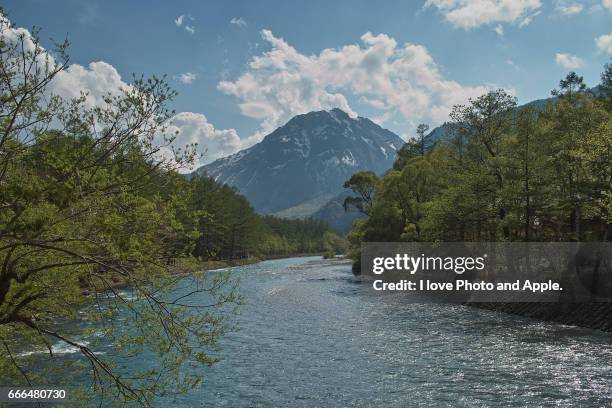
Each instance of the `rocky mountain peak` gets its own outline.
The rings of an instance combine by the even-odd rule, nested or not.
[[[381,173],[391,168],[397,151],[404,143],[400,137],[365,118],[352,118],[345,112],[337,108],[329,111],[316,111],[296,116],[268,135],[259,143],[245,150],[202,167],[197,171],[205,173],[220,182],[234,186],[245,195],[259,212],[271,213],[286,209],[316,198],[338,192],[346,180],[356,171],[369,170]]]

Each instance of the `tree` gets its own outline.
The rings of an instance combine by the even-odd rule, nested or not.
[[[442,162],[441,156],[447,153],[442,149],[435,149],[423,156],[418,156],[407,162],[400,171],[392,171],[385,175],[380,182],[377,192],[377,201],[388,207],[396,208],[401,215],[404,228],[401,235],[396,239],[403,241],[423,241],[425,237],[423,221],[427,211],[426,204],[437,195],[445,182],[441,177],[443,172],[434,167]]]
[[[101,395],[111,395],[119,404],[151,405],[156,396],[168,391],[179,392],[189,389],[202,380],[197,366],[212,364],[217,360],[209,353],[227,328],[226,316],[218,307],[239,301],[228,276],[219,275],[212,280],[194,276],[190,292],[173,291],[181,281],[169,273],[167,258],[189,250],[191,227],[180,224],[181,195],[164,189],[176,180],[175,168],[191,161],[193,157],[192,145],[169,158],[161,154],[170,149],[175,136],[166,132],[165,124],[172,113],[165,107],[175,94],[161,78],[137,78],[118,94],[107,94],[102,104],[92,107],[87,102],[87,94],[69,101],[51,94],[50,83],[67,67],[66,43],[60,44],[53,54],[42,48],[36,34],[19,31],[18,37],[4,18],[0,23],[0,337],[4,352],[0,354],[0,375],[6,382],[16,386],[44,384],[45,372],[35,372],[25,358],[16,358],[18,350],[48,349],[47,358],[53,363],[52,343],[57,342],[77,348],[88,365],[92,376],[91,388]],[[102,338],[112,340],[118,358],[129,359],[140,353],[152,353],[152,366],[145,371],[120,369],[113,359],[101,354],[57,322],[70,319],[100,331]],[[119,284],[129,287],[132,293],[129,297],[116,289]],[[197,301],[198,294],[206,294],[207,302]],[[168,242],[184,242],[169,249]]]
[[[468,105],[455,106],[451,112],[452,126],[455,131],[456,160],[460,170],[466,175],[463,180],[472,186],[467,190],[476,193],[473,202],[477,207],[472,209],[474,214],[482,213],[483,217],[479,217],[476,224],[479,228],[478,235],[482,232],[481,228],[482,223],[491,221],[485,211],[489,210],[496,214],[498,219],[497,227],[501,229],[503,239],[509,239],[509,230],[506,224],[507,204],[501,200],[499,192],[504,188],[505,179],[502,167],[504,153],[502,140],[511,130],[514,118],[514,110],[516,106],[516,98],[508,94],[505,90],[500,89],[470,100]]]
[[[411,139],[403,145],[398,152],[398,157],[394,164],[394,170],[401,170],[404,164],[413,158],[419,156],[423,156],[426,154],[427,150],[432,148],[431,143],[431,135],[426,135],[429,129],[429,125],[425,124],[419,124],[416,129],[417,137]]]
[[[610,113],[612,110],[612,63],[605,63],[604,70],[601,75],[601,81],[600,85],[602,93],[602,97],[604,100],[605,106]]]
[[[564,78],[560,80],[559,85],[559,89],[553,89],[550,93],[554,96],[560,96],[564,95],[570,97],[575,94],[583,91],[586,89],[586,85],[582,76],[578,76],[575,72],[572,71]]]
[[[507,181],[503,194],[504,198],[509,204],[509,214],[513,235],[511,239],[529,241],[538,240],[537,234],[535,227],[536,223],[542,224],[547,215],[545,209],[555,195],[553,179],[554,175],[550,170],[550,144],[541,125],[540,111],[531,106],[527,106],[518,110],[515,121],[514,131],[507,139],[507,158],[505,162],[505,172]]]
[[[583,160],[577,158],[574,152],[585,143],[584,137],[588,134],[604,120],[604,114],[597,106],[596,102],[591,94],[583,91],[587,88],[582,78],[571,72],[566,78],[561,80],[559,88],[552,93],[558,96],[558,101],[547,109],[544,114],[550,134],[550,141],[552,149],[553,165],[558,175],[558,184],[560,188],[560,192],[556,207],[569,218],[570,230],[565,239],[581,241],[583,233],[582,229],[583,207],[588,188],[588,175]]]
[[[417,139],[419,146],[419,152],[421,156],[425,155],[427,149],[428,137],[426,134],[427,133],[429,129],[429,125],[425,124],[419,124],[417,128],[417,133],[418,137]]]
[[[373,171],[365,171],[353,174],[350,179],[344,183],[344,188],[348,188],[358,195],[357,196],[347,197],[343,203],[345,211],[349,211],[353,208],[362,213],[368,215],[372,206],[374,198],[374,192],[379,179]]]
[[[493,91],[453,108],[446,138],[431,148],[423,155],[418,154],[417,142],[410,144],[400,152],[392,170],[373,184],[365,183],[358,172],[352,186],[373,185],[366,218],[355,222],[348,236],[349,254],[355,261],[355,272],[359,269],[361,242],[386,241],[559,241],[576,240],[609,241],[612,234],[612,125],[608,100],[588,92],[582,78],[572,72],[562,80],[553,100],[544,107],[528,106],[517,108],[515,98],[502,90]],[[607,64],[602,75],[602,90],[605,95],[609,86],[610,64]]]

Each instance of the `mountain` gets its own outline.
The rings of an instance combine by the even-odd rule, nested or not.
[[[324,221],[333,229],[341,233],[345,234],[349,232],[352,226],[354,220],[366,217],[363,214],[355,211],[346,212],[343,205],[346,198],[354,195],[349,189],[343,189],[313,212],[308,214],[309,217]],[[434,144],[445,141],[450,139],[452,132],[451,124],[446,123],[435,128],[427,134],[428,142],[427,149],[430,149]],[[295,207],[276,214],[283,217],[288,213],[295,213],[299,214],[300,207]],[[391,169],[393,164],[392,164],[382,173],[385,173]]]
[[[354,220],[365,217],[365,215],[359,212],[355,211],[346,212],[343,205],[346,198],[355,195],[349,190],[345,190],[327,202],[313,213],[310,217],[314,219],[325,221],[329,227],[343,234],[349,233]]]
[[[355,172],[369,170],[382,174],[392,166],[397,150],[405,143],[400,137],[365,118],[352,118],[339,108],[328,111],[318,111],[296,116],[283,126],[268,135],[259,143],[235,154],[201,167],[197,172],[206,174],[219,182],[233,186],[246,196],[259,213],[279,213],[287,217],[302,217],[311,215],[330,199],[343,191],[342,185]]]

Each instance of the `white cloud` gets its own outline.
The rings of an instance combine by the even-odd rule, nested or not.
[[[576,5],[566,6],[560,7],[559,10],[562,14],[567,15],[579,14],[583,10],[583,6],[578,4],[574,4]]]
[[[86,67],[78,64],[73,64],[67,67],[64,71],[60,71],[50,84],[50,91],[55,94],[67,99],[78,98],[83,91],[87,94],[86,105],[89,107],[100,106],[104,105],[104,97],[110,93],[116,95],[120,94],[122,89],[128,89],[130,85],[123,81],[119,73],[112,65],[102,61],[92,62]]]
[[[455,27],[467,30],[484,25],[492,25],[496,23],[506,23],[519,24],[521,27],[530,23],[533,18],[540,13],[537,11],[541,6],[540,0],[427,0],[424,7],[435,7],[444,15],[445,19]]]
[[[351,115],[357,115],[349,104],[347,96],[351,96],[381,111],[379,118],[387,118],[386,112],[400,115],[411,126],[421,122],[439,123],[447,119],[453,105],[465,102],[468,97],[475,97],[487,91],[486,87],[468,87],[444,78],[426,47],[409,43],[399,46],[394,39],[384,34],[374,35],[368,32],[361,37],[362,44],[353,44],[333,49],[324,49],[317,55],[304,55],[268,30],[262,30],[262,38],[272,46],[270,50],[250,59],[247,69],[234,81],[223,81],[218,84],[218,89],[239,99],[241,112],[245,115],[260,121],[260,129],[247,144],[257,140],[295,115],[311,111],[339,107]]]
[[[203,114],[190,112],[182,112],[173,116],[168,122],[167,135],[173,135],[178,130],[177,136],[171,145],[175,148],[184,148],[187,144],[198,143],[197,152],[204,155],[194,165],[199,166],[221,157],[235,152],[241,148],[241,141],[235,129],[216,129]],[[81,91],[87,93],[86,105],[90,107],[99,106],[104,106],[103,97],[109,93],[119,94],[121,90],[131,86],[122,80],[121,76],[113,66],[103,61],[89,63],[87,67],[72,63],[65,71],[60,72],[50,85],[50,91],[64,98],[72,98],[80,96]],[[179,76],[179,80],[184,83],[189,83],[195,79],[196,75],[188,72]],[[172,155],[170,149],[163,147],[161,156],[171,159]],[[159,144],[163,144],[160,134]],[[181,171],[189,171],[193,169],[181,169]]]
[[[503,37],[504,33],[503,25],[499,24],[494,28],[494,31],[501,37]]]
[[[212,161],[220,157],[234,153],[242,147],[241,141],[235,129],[216,129],[203,114],[190,112],[182,112],[173,116],[167,123],[166,135],[173,135],[178,132],[172,144],[173,148],[185,148],[187,144],[198,143],[197,152],[203,155],[194,165],[197,167]],[[81,91],[87,93],[86,105],[89,107],[104,106],[103,97],[109,93],[119,94],[121,90],[131,86],[122,80],[121,76],[113,66],[104,62],[91,62],[87,67],[72,63],[65,71],[60,72],[50,85],[50,91],[64,98],[72,98],[80,96]],[[177,77],[182,83],[189,83],[195,79],[196,75],[188,72]],[[163,147],[160,156],[171,160],[173,156],[170,148]],[[161,146],[163,142],[161,133],[157,141]],[[179,171],[190,171],[194,168],[184,168]]]
[[[216,129],[203,114],[190,112],[182,112],[173,116],[168,122],[167,135],[173,135],[178,131],[176,138],[171,145],[175,148],[184,148],[187,144],[198,143],[197,152],[204,155],[194,165],[199,166],[221,157],[235,152],[241,148],[241,141],[235,129]],[[131,86],[124,82],[118,72],[112,65],[101,61],[90,63],[87,68],[77,64],[70,65],[65,71],[60,72],[51,84],[51,92],[65,98],[79,97],[81,91],[87,93],[86,105],[90,107],[104,106],[103,98],[107,93],[118,94],[121,89]],[[185,73],[178,76],[181,82],[195,80],[195,74]],[[170,149],[164,147],[161,156],[168,158],[173,158]],[[184,172],[192,169],[180,169]],[[160,136],[159,144],[163,143]]]
[[[597,46],[601,51],[606,52],[612,54],[612,32],[609,33],[611,34],[608,34],[602,35],[595,39],[595,42]]]
[[[566,53],[555,53],[555,59],[556,63],[566,69],[573,70],[577,69],[584,66],[584,60],[576,56]]]
[[[531,23],[535,17],[541,14],[541,11],[537,11],[525,17],[519,24],[519,28],[525,27]]]
[[[602,0],[602,5],[610,11],[612,12],[612,0]]]
[[[178,16],[174,21],[175,25],[178,27],[182,27],[188,32],[191,34],[195,34],[195,27],[191,25],[187,25],[187,21],[195,21],[195,20],[191,15],[187,14],[185,14]]]
[[[121,93],[122,89],[127,89],[131,86],[124,82],[118,72],[112,65],[102,61],[90,62],[87,67],[77,64],[71,64],[65,69],[57,73],[46,89],[47,95],[57,95],[65,99],[79,98],[83,91],[87,96],[85,102],[86,107],[101,106],[105,105],[104,99],[108,94],[117,95]],[[15,43],[23,38],[23,45],[26,52],[33,52],[35,48],[31,33],[26,29],[20,27],[12,26],[10,21],[0,13],[0,33],[2,41],[8,43]],[[57,63],[51,54],[42,49],[42,53],[38,57],[42,65],[47,61],[52,68]]]
[[[241,17],[234,17],[230,20],[230,24],[240,26],[238,27],[243,27],[247,25],[247,22]]]
[[[82,92],[87,95],[85,105],[90,108],[98,106],[103,107],[107,104],[103,100],[108,94],[117,95],[121,93],[122,89],[129,89],[131,85],[123,81],[120,74],[111,64],[101,61],[96,61],[84,66],[77,64],[72,64],[62,71],[50,82],[47,92],[67,99],[80,97]],[[184,148],[187,144],[198,143],[198,151],[204,155],[196,165],[201,165],[223,156],[233,153],[241,148],[242,144],[237,132],[233,129],[216,129],[203,114],[190,112],[182,112],[173,116],[167,123],[168,127],[165,135],[173,135],[177,132],[173,147],[178,148]],[[19,36],[23,36],[26,50],[34,50],[34,44],[31,39],[31,35],[26,29],[10,26],[10,21],[0,14],[0,36],[4,42],[13,42],[18,40]],[[171,150],[163,147],[160,157],[172,158]],[[195,74],[187,73],[180,75],[186,79],[195,79]],[[158,141],[161,145],[163,136],[159,133]],[[51,64],[55,63],[48,53]]]
[[[171,134],[176,134],[176,139],[173,144],[175,147],[182,147],[194,143],[198,144],[198,152],[203,155],[197,164],[195,164],[196,167],[213,161],[219,158],[233,153],[241,148],[242,143],[235,129],[216,129],[203,114],[190,112],[181,112],[172,117],[169,121],[169,125],[167,131]]]
[[[584,8],[583,4],[572,2],[562,1],[558,1],[555,10],[561,14],[567,16],[578,14],[582,12]]]
[[[182,73],[175,78],[180,82],[184,84],[189,84],[193,83],[196,79],[197,78],[197,74],[189,72],[184,72],[186,73]]]
[[[390,112],[384,112],[383,114],[372,117],[372,121],[380,126],[383,126],[390,118],[391,120],[392,113]]]

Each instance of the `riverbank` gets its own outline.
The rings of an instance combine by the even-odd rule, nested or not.
[[[246,258],[229,260],[200,260],[196,258],[180,258],[176,260],[174,264],[169,267],[170,273],[177,275],[198,272],[219,269],[238,266],[247,265],[259,262],[265,259],[257,257],[250,257]]]
[[[180,274],[191,273],[237,266],[248,265],[263,261],[269,260],[289,258],[296,258],[316,256],[322,256],[322,253],[299,253],[297,254],[287,254],[271,255],[259,257],[252,257],[229,260],[214,260],[204,261],[194,258],[179,258],[170,268],[171,274]],[[341,258],[333,258],[336,259],[343,259]],[[324,260],[327,261],[334,261],[332,260]]]
[[[483,309],[495,311],[546,321],[604,331],[607,332],[612,332],[612,303],[537,303],[519,302],[517,303],[468,303],[468,305]]]
[[[344,257],[336,257],[332,258],[324,258],[316,260],[309,261],[302,264],[293,266],[288,269],[305,269],[314,267],[319,266],[326,266],[339,265],[350,264],[353,262],[349,259]]]
[[[249,265],[268,260],[288,258],[295,258],[315,256],[322,256],[322,253],[303,253],[299,254],[274,255],[262,257],[252,257],[227,260],[206,260],[206,261],[191,257],[177,258],[173,264],[168,266],[168,270],[171,275],[181,275],[220,269]],[[114,289],[120,289],[129,286],[129,283],[116,276],[110,277],[110,285],[103,290]],[[82,287],[81,293],[86,296],[96,291],[88,287]]]
[[[544,321],[557,323],[571,326],[575,326],[607,332],[612,332],[612,303],[597,302],[599,303],[537,303],[531,302],[469,303],[465,305],[469,306]],[[360,274],[360,265],[353,261],[353,274]]]

